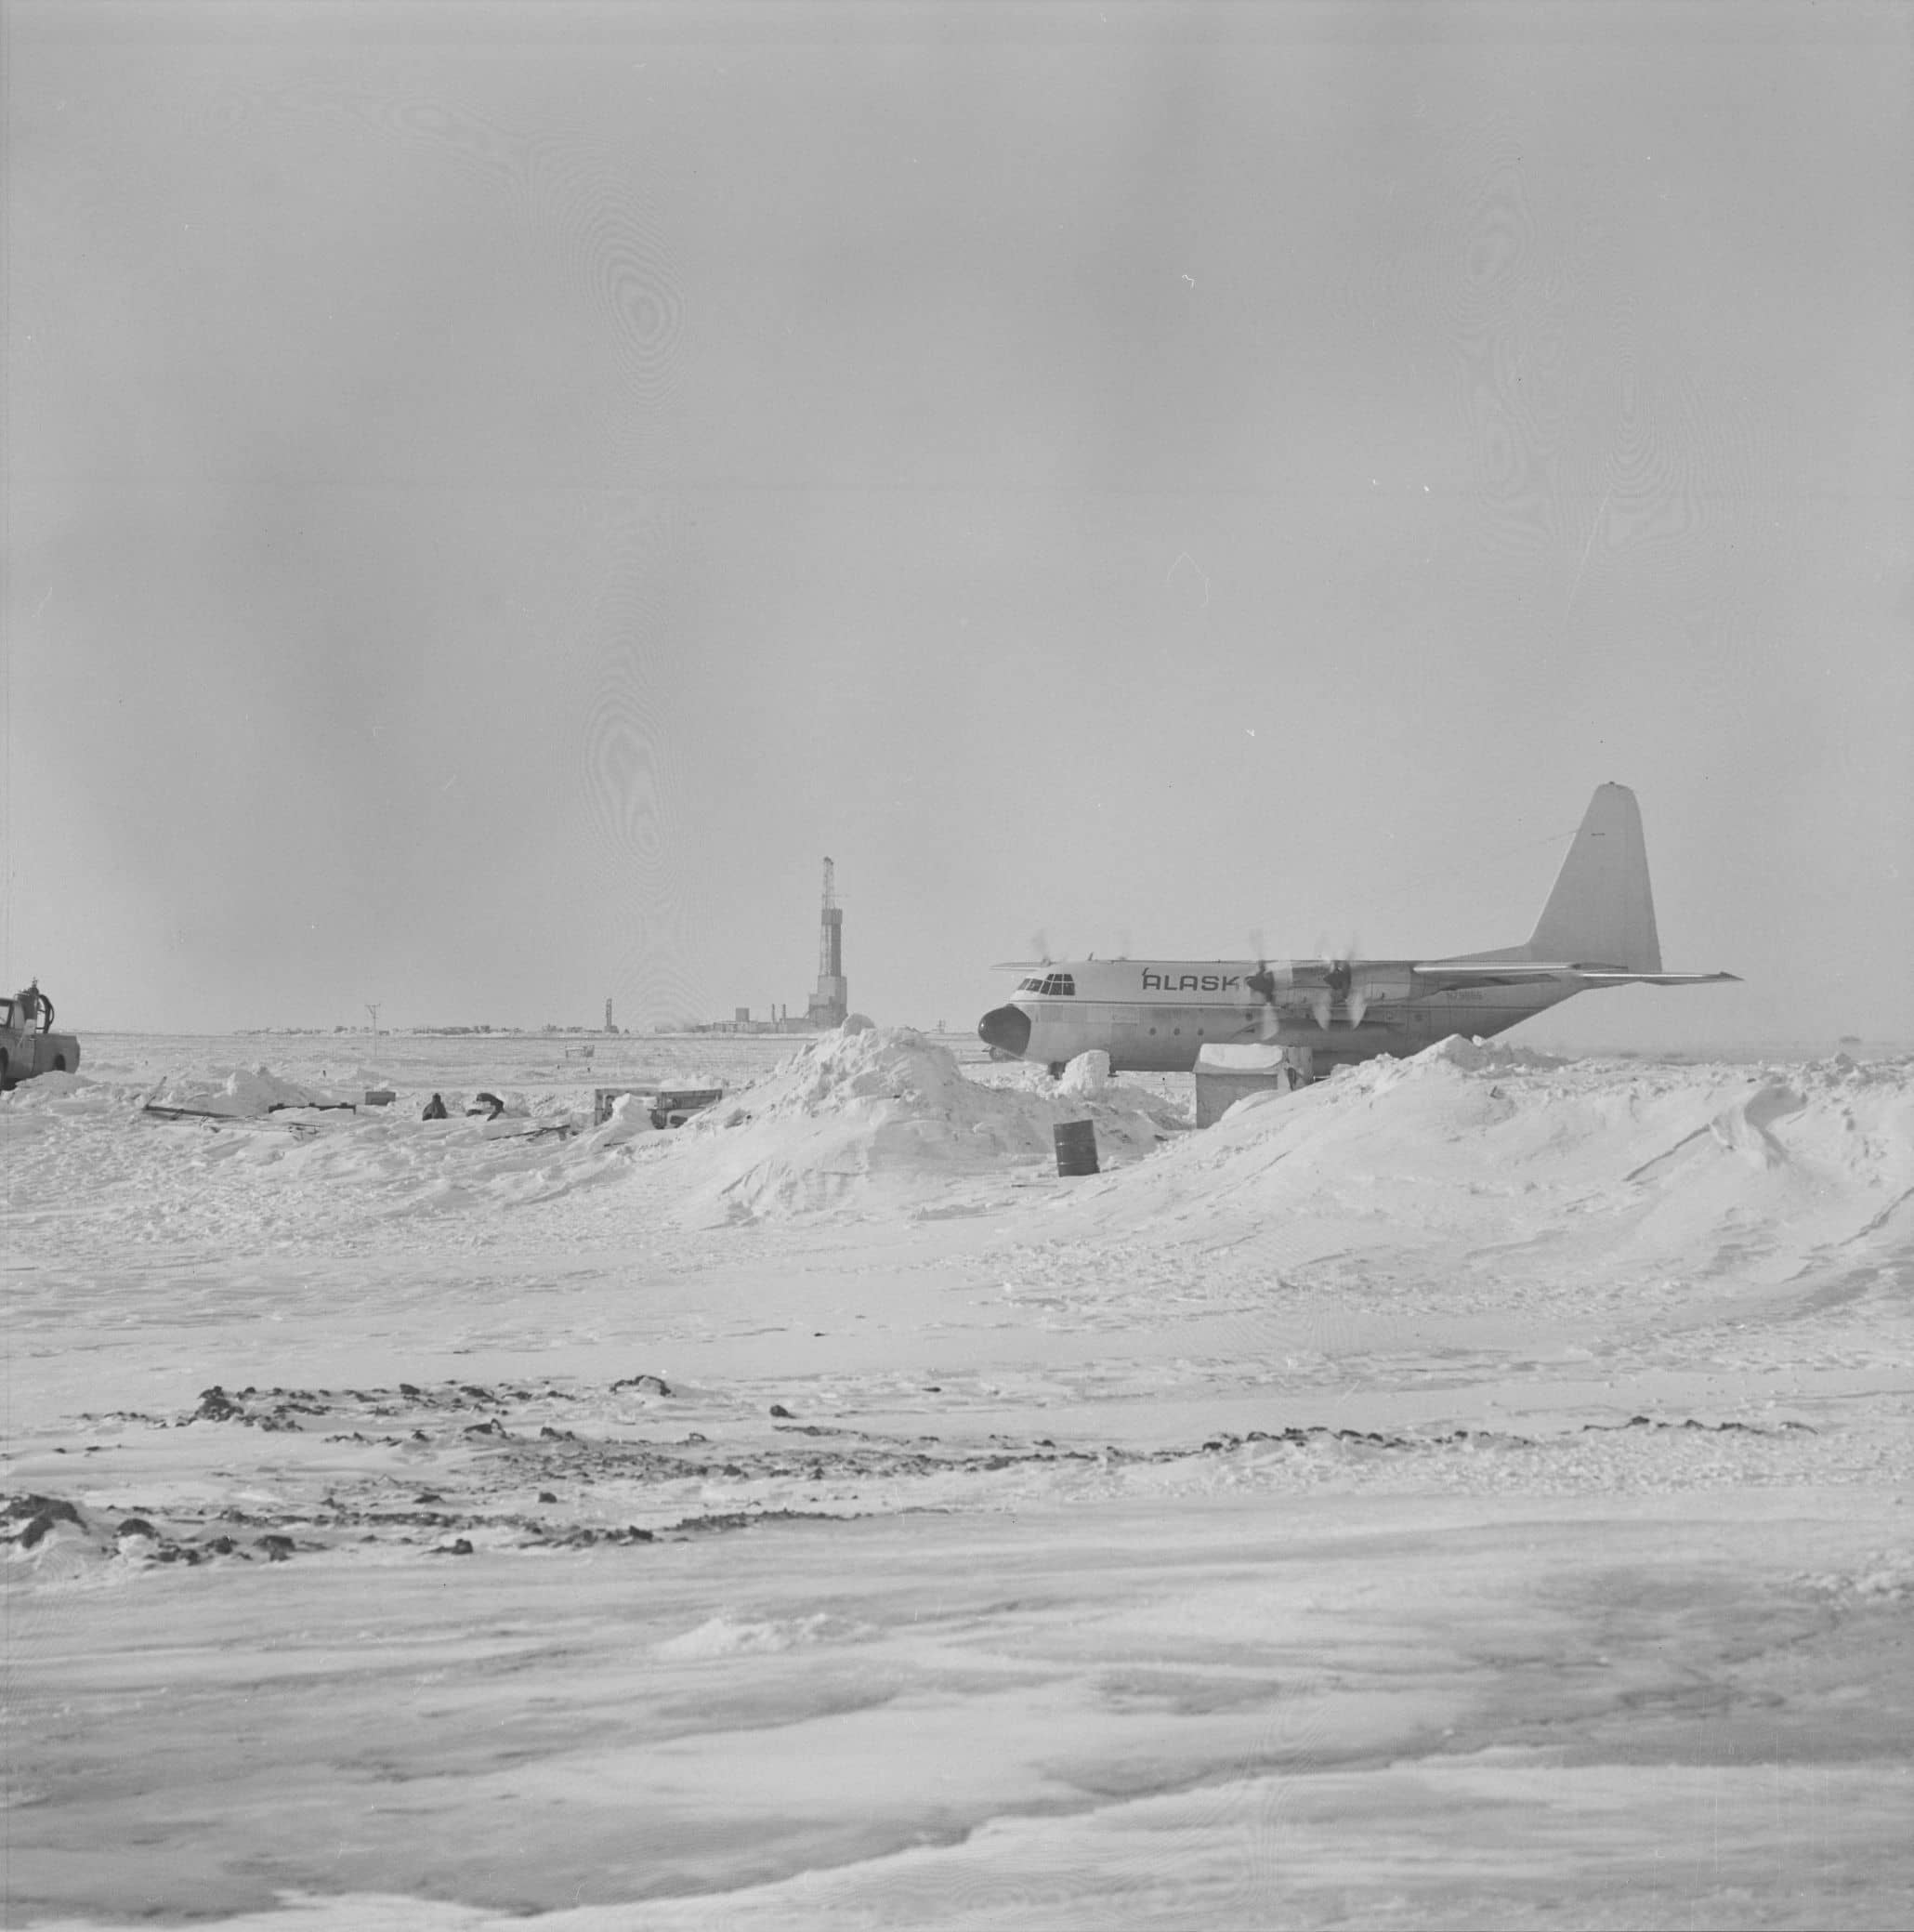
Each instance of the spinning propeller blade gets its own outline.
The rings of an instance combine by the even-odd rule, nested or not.
[[[1256,1028],[1259,1039],[1265,1043],[1274,1039],[1279,1029],[1280,1019],[1275,998],[1275,981],[1270,974],[1261,929],[1254,929],[1250,933],[1251,950],[1256,960],[1256,970],[1247,978],[1246,988],[1262,1002]]]
[[[1312,1003],[1312,1011],[1319,1028],[1329,1029],[1336,1002],[1342,1000],[1347,1020],[1352,1027],[1359,1025],[1369,1004],[1367,994],[1356,988],[1355,966],[1360,956],[1360,942],[1353,936],[1340,954],[1331,954],[1326,935],[1318,941],[1318,955],[1324,966],[1324,990]]]
[[[1350,976],[1349,989],[1344,998],[1349,1025],[1353,1028],[1360,1026],[1370,1003],[1368,989],[1355,979],[1356,968],[1361,958],[1361,942],[1358,936],[1352,932],[1343,957],[1338,963],[1341,968]]]

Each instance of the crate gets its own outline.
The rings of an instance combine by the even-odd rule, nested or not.
[[[1313,1049],[1245,1045],[1230,1046],[1206,1046],[1200,1051],[1194,1070],[1195,1118],[1198,1128],[1215,1124],[1235,1102],[1252,1093],[1266,1091],[1291,1092],[1314,1078]]]

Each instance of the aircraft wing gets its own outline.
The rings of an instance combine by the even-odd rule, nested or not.
[[[1490,983],[1508,983],[1538,976],[1571,974],[1590,983],[1645,983],[1672,985],[1738,981],[1740,977],[1725,972],[1700,973],[1635,972],[1620,969],[1585,967],[1571,962],[1509,961],[1494,963],[1437,961],[1413,965],[1414,974],[1484,980]]]
[[[1462,961],[1416,963],[1410,968],[1413,974],[1459,979],[1473,979],[1493,983],[1509,983],[1524,979],[1580,970],[1571,963],[1518,961],[1513,960],[1492,963]]]

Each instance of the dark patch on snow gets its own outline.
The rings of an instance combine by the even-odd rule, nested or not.
[[[215,1501],[157,1512],[134,1497],[95,1518],[68,1500],[29,1492],[0,1500],[0,1544],[31,1553],[61,1523],[81,1531],[60,1544],[140,1568],[222,1559],[275,1561],[376,1544],[452,1556],[492,1548],[573,1550],[701,1537],[773,1521],[843,1521],[858,1516],[984,1506],[1003,1493],[994,1479],[1029,1471],[1040,1497],[1071,1472],[1095,1479],[1129,1467],[1260,1452],[1277,1464],[1292,1454],[1307,1480],[1409,1458],[1462,1454],[1574,1456],[1598,1434],[1679,1440],[1717,1434],[1796,1439],[1815,1433],[1799,1421],[1764,1424],[1638,1414],[1533,1436],[1460,1427],[1420,1434],[1300,1426],[1213,1434],[1198,1443],[1138,1449],[1010,1437],[898,1436],[796,1420],[783,1403],[733,1414],[669,1439],[651,1437],[607,1399],[612,1388],[666,1391],[662,1378],[640,1374],[612,1386],[454,1383],[348,1390],[211,1387],[173,1427],[219,1421],[265,1431],[334,1425],[325,1441],[360,1445],[365,1453],[307,1477],[273,1465],[274,1505],[258,1512]],[[236,1493],[254,1473],[238,1466],[227,1473]],[[557,1410],[573,1427],[544,1419]]]
[[[78,1524],[83,1520],[77,1506],[68,1500],[29,1492],[7,1497],[0,1508],[0,1521],[8,1521],[20,1518],[36,1518],[45,1516],[54,1520],[65,1520]]]
[[[202,1422],[224,1423],[234,1422],[266,1431],[300,1431],[304,1426],[295,1418],[299,1414],[324,1415],[329,1391],[289,1390],[274,1389],[264,1394],[250,1387],[230,1396],[217,1384],[201,1393],[198,1407],[182,1420],[181,1426]]]
[[[1712,1433],[1739,1433],[1756,1436],[1770,1436],[1791,1431],[1817,1434],[1810,1425],[1790,1419],[1784,1420],[1771,1427],[1731,1420],[1711,1423],[1693,1418],[1671,1422],[1637,1414],[1619,1424],[1585,1424],[1582,1433],[1636,1429],[1698,1431]]]

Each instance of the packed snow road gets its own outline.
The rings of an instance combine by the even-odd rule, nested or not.
[[[532,1041],[397,1039],[375,1063],[243,1065],[246,1042],[102,1041],[85,1077],[51,1077],[0,1100],[7,1176],[9,1912],[18,1925],[183,1919],[280,1926],[838,1925],[1905,1925],[1909,1904],[1909,1227],[1914,1224],[1914,1065],[1899,1060],[1717,1065],[1580,1060],[1451,1041],[1408,1063],[1379,1061],[1190,1134],[1172,1084],[971,1065],[918,1035],[855,1026],[773,1066],[764,1042],[645,1043],[649,1066],[584,1066]],[[631,1106],[595,1125],[591,1086],[650,1074],[732,1089],[681,1133],[654,1134]],[[1105,1172],[1060,1181],[1048,1156],[1055,1124],[1095,1120]],[[501,1121],[418,1119],[428,1092],[504,1094]]]

